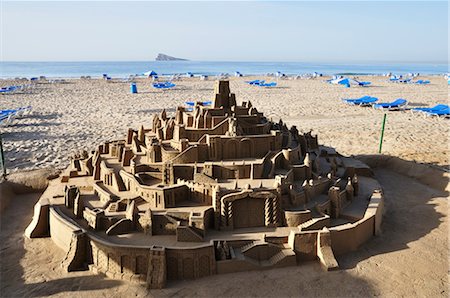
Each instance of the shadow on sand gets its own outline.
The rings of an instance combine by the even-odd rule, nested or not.
[[[22,259],[31,257],[26,255],[25,242],[30,240],[24,238],[23,234],[26,227],[31,220],[33,212],[33,206],[40,196],[40,193],[28,193],[28,194],[17,196],[13,196],[6,209],[0,215],[0,297],[44,297],[62,292],[87,291],[112,288],[123,283],[122,281],[108,279],[100,275],[84,274],[80,277],[78,273],[72,273],[76,276],[62,277],[64,273],[62,269],[59,265],[62,259],[56,260],[58,254],[55,256],[49,253],[48,255],[37,254],[36,260],[31,261],[32,266],[24,269],[21,263]],[[51,252],[59,249],[52,243],[50,239],[35,239],[38,241],[45,241],[47,245],[55,246],[51,249],[46,251]],[[40,271],[36,267],[46,266],[46,270],[41,270],[41,272],[33,275],[33,271]],[[25,281],[24,276],[31,276],[31,280],[39,280],[35,282]],[[37,250],[43,248],[37,243],[33,247]],[[58,274],[61,278],[54,279]],[[7,198],[0,198],[2,201]],[[37,264],[35,262],[42,262]]]
[[[408,244],[425,236],[441,224],[445,215],[436,211],[436,204],[432,199],[439,198],[445,198],[449,196],[449,175],[444,169],[440,169],[432,164],[421,164],[401,159],[397,157],[376,155],[357,156],[357,158],[371,166],[375,173],[375,177],[381,184],[385,198],[383,221],[381,227],[382,231],[381,235],[374,237],[354,253],[349,253],[338,258],[341,269],[354,268],[359,262],[373,256],[408,249]]]

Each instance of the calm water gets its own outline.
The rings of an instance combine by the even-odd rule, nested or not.
[[[441,74],[449,72],[447,64],[353,64],[339,64],[292,62],[209,62],[187,61],[144,61],[140,62],[0,62],[0,77],[4,78],[44,76],[49,77],[62,77],[67,78],[85,76],[98,77],[105,73],[113,77],[125,77],[132,74],[141,74],[152,69],[159,74],[174,74],[190,72],[194,74],[216,75],[223,73],[233,74],[236,70],[245,75],[257,75],[280,72],[287,74],[300,74],[316,72],[328,75],[343,73],[372,74],[380,74],[390,72],[398,74],[402,74],[410,72],[428,74]]]

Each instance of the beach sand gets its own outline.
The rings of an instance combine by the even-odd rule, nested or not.
[[[448,297],[448,173],[437,171],[437,179],[427,180],[426,172],[403,160],[412,160],[429,165],[448,166],[449,121],[426,118],[406,112],[388,112],[383,154],[399,157],[398,162],[375,168],[375,175],[382,185],[386,198],[386,211],[382,227],[383,233],[362,246],[357,252],[338,257],[341,270],[324,273],[317,262],[303,264],[296,267],[213,276],[192,281],[170,282],[165,289],[149,291],[142,287],[111,279],[87,271],[67,273],[60,266],[64,253],[48,238],[28,240],[23,237],[24,230],[31,220],[34,204],[39,197],[39,193],[15,195],[1,215],[0,297],[36,297],[53,295],[57,297],[77,297],[84,295],[91,297],[129,297],[133,296],[180,297],[200,296],[205,297],[329,296],[350,297],[385,296],[413,296]],[[92,149],[101,142],[124,137],[128,127],[150,126],[153,114],[169,107],[168,112],[173,112],[175,106],[191,100],[211,100],[213,91],[213,81],[182,79],[174,90],[161,91],[152,89],[148,80],[138,80],[139,95],[129,94],[129,83],[71,80],[64,84],[39,84],[32,93],[0,96],[0,109],[31,105],[35,113],[20,120],[14,127],[1,128],[8,168],[20,176],[24,169],[67,166],[70,154],[82,149]],[[320,143],[334,147],[342,154],[373,154],[377,152],[383,112],[372,109],[346,106],[338,99],[370,95],[379,97],[381,101],[390,101],[399,97],[407,99],[415,106],[428,106],[447,101],[448,83],[441,77],[431,77],[431,86],[421,86],[390,84],[382,77],[368,77],[374,86],[366,88],[347,88],[329,85],[320,80],[279,80],[279,88],[265,89],[246,85],[243,78],[231,79],[231,90],[236,94],[238,102],[251,100],[254,106],[274,120],[281,118],[289,125],[297,125],[298,129],[318,133]],[[18,181],[29,179],[25,173]],[[423,176],[411,177],[414,172]]]
[[[72,79],[66,83],[40,84],[29,94],[0,95],[0,110],[31,105],[34,113],[19,120],[16,125],[0,129],[3,139],[7,166],[10,171],[47,167],[65,168],[68,164],[70,155],[82,149],[92,150],[102,142],[124,137],[128,128],[150,127],[153,115],[165,108],[169,114],[179,105],[183,105],[185,101],[212,100],[214,81],[201,81],[197,79],[185,79],[176,82],[176,89],[163,91],[151,88],[151,81],[147,79],[138,79],[138,94],[129,94],[129,83],[104,81],[99,79],[85,80]],[[319,135],[319,142],[334,147],[343,155],[377,153],[378,149],[383,111],[344,105],[340,98],[356,98],[366,95],[378,97],[383,103],[399,98],[408,99],[411,107],[430,106],[439,103],[445,103],[448,99],[448,88],[446,80],[441,77],[430,77],[431,84],[423,86],[417,85],[388,83],[386,77],[364,77],[364,80],[372,81],[373,86],[348,88],[324,83],[324,78],[312,80],[279,80],[279,87],[270,89],[250,86],[243,82],[253,78],[231,78],[231,89],[236,95],[238,102],[250,100],[258,110],[264,112],[267,117],[277,121],[281,118],[288,125],[296,125],[299,130],[307,131],[311,129]],[[445,166],[449,165],[448,154],[449,122],[424,117],[407,112],[388,112],[382,154],[397,156],[405,159]],[[14,82],[2,81],[5,86]]]

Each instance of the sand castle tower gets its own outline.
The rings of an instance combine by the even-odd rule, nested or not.
[[[230,92],[229,81],[216,81],[214,90],[215,92],[214,104],[214,108],[223,108],[228,111],[231,107],[236,105],[236,101],[235,94]]]

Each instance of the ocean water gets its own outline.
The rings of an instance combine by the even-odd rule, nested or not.
[[[83,76],[100,77],[105,73],[112,77],[126,77],[133,74],[142,74],[147,71],[152,70],[161,75],[182,74],[188,72],[199,75],[217,75],[223,73],[233,74],[236,70],[245,75],[261,75],[269,73],[275,73],[279,71],[288,75],[293,75],[317,72],[325,75],[344,74],[381,74],[391,72],[395,74],[417,73],[426,74],[442,74],[448,72],[448,64],[429,64],[405,63],[399,64],[385,63],[364,64],[342,63],[337,64],[327,63],[283,62],[211,62],[189,61],[136,61],[124,62],[119,62],[0,62],[0,77],[4,78],[44,76],[49,77],[70,78]]]

